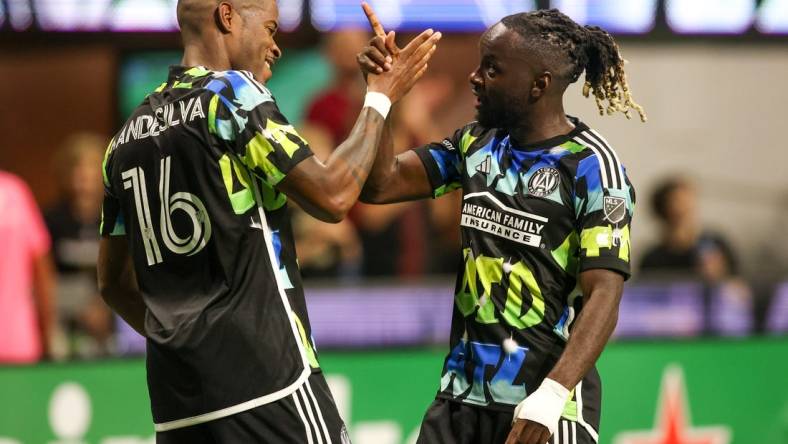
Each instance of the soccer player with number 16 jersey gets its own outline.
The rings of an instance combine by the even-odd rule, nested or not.
[[[368,96],[350,135],[323,164],[313,156],[307,143],[282,115],[273,96],[264,84],[281,52],[273,40],[279,24],[276,0],[179,0],[177,13],[185,48],[182,66],[171,67],[168,79],[138,106],[109,145],[103,165],[105,189],[98,274],[102,296],[128,323],[147,338],[147,375],[157,443],[283,443],[345,443],[348,436],[321,371],[310,329],[287,207],[290,198],[312,215],[326,221],[341,220],[357,198],[373,164],[390,106],[403,96],[421,76],[441,34],[429,30],[416,37],[388,72],[368,76]]]

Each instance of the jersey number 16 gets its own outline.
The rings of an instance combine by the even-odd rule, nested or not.
[[[161,173],[159,183],[160,212],[159,235],[168,249],[175,254],[191,256],[202,250],[210,239],[211,235],[211,222],[203,202],[194,194],[183,192],[177,192],[170,195],[170,182],[171,156],[161,159]],[[145,174],[141,167],[136,167],[122,172],[124,189],[131,189],[134,194],[135,205],[141,237],[145,247],[147,262],[149,266],[164,262],[152,221],[146,186]],[[172,221],[172,217],[176,210],[181,210],[189,217],[192,226],[191,235],[181,238],[175,231]]]

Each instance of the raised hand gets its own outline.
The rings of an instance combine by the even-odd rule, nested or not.
[[[368,45],[357,56],[357,61],[365,75],[369,73],[373,74],[391,70],[391,63],[398,58],[402,50],[395,44],[395,33],[392,31],[386,34],[379,20],[370,6],[366,3],[362,3],[362,7],[367,17],[371,27],[375,35],[370,41]],[[405,47],[407,48],[418,43],[416,37]]]
[[[424,73],[427,68],[427,63],[435,52],[437,42],[441,39],[441,34],[428,29],[415,38],[413,42],[401,51],[396,61],[391,64],[391,69],[379,74],[369,75],[367,81],[369,91],[380,92],[386,95],[394,103],[401,99]]]
[[[405,48],[399,50],[394,41],[395,34],[391,32],[386,35],[376,15],[368,4],[364,3],[362,5],[372,28],[376,34],[368,46],[357,56],[357,60],[362,67],[365,73],[374,74],[367,78],[368,90],[382,93],[388,96],[391,101],[395,102],[405,95],[427,69],[427,63],[432,56],[441,37],[441,33],[436,33],[429,29],[423,32],[412,40]]]
[[[361,64],[361,57],[368,49],[375,62],[368,65],[369,71],[371,73],[387,71],[391,68],[392,61],[398,58],[400,50],[395,43],[395,33],[392,31],[386,34],[381,24],[374,11],[368,3],[362,1],[362,8],[375,35],[371,42],[357,58]],[[374,66],[379,62],[378,69]]]

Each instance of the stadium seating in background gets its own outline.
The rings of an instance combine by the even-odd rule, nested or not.
[[[755,320],[752,291],[740,281],[734,280],[719,286],[711,292],[711,301],[707,314],[707,325],[709,333],[719,336],[745,336],[754,332]]]
[[[429,286],[388,286],[370,287],[307,289],[307,301],[312,329],[317,347],[356,347],[442,344],[447,342],[450,329],[452,296],[450,289],[443,285]]]
[[[119,316],[115,315],[115,332],[116,336],[115,341],[115,347],[116,353],[123,356],[132,355],[140,355],[145,353],[146,348],[145,339],[140,335],[122,319]]]
[[[451,320],[453,298],[451,288],[443,284],[422,284],[418,285],[375,285],[346,287],[342,286],[311,288],[306,290],[312,332],[318,348],[361,348],[434,345],[447,343]],[[749,290],[735,285],[723,285],[715,289],[709,289],[699,282],[673,282],[669,283],[639,283],[626,286],[620,309],[618,325],[614,334],[618,339],[645,338],[695,337],[704,335],[723,336],[744,336],[753,332],[753,315]],[[116,349],[120,355],[134,355],[144,353],[145,347],[143,339],[118,317]],[[782,288],[782,305],[778,306],[785,314],[788,309],[788,282]],[[781,319],[772,321],[775,326],[781,325],[784,332],[788,324],[784,314]]]
[[[615,336],[622,338],[630,337],[688,337],[706,334],[720,336],[743,336],[752,332],[754,324],[752,301],[749,289],[737,283],[723,284],[711,289],[698,282],[677,282],[675,283],[642,283],[625,287]]]
[[[620,337],[675,336],[680,337],[699,335],[703,330],[704,325],[703,292],[703,285],[699,283],[677,283],[675,284],[642,284],[637,286],[631,285],[626,286],[620,309],[617,326],[614,335]]]
[[[766,324],[766,331],[772,333],[788,333],[788,282],[781,283],[775,292],[767,315]]]

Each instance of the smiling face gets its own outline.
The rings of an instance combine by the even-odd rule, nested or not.
[[[274,41],[274,37],[278,29],[278,10],[276,1],[272,0],[236,2],[242,4],[237,8],[240,27],[238,31],[231,34],[233,37],[228,46],[231,48],[229,52],[232,69],[249,71],[264,83],[272,77],[272,67],[281,55],[281,51]]]
[[[523,121],[533,103],[540,97],[547,86],[540,83],[544,80],[545,70],[536,54],[529,52],[521,37],[502,23],[498,23],[487,31],[482,37],[480,43],[480,64],[469,78],[473,91],[476,96],[477,119],[481,125],[490,128],[510,128]]]

